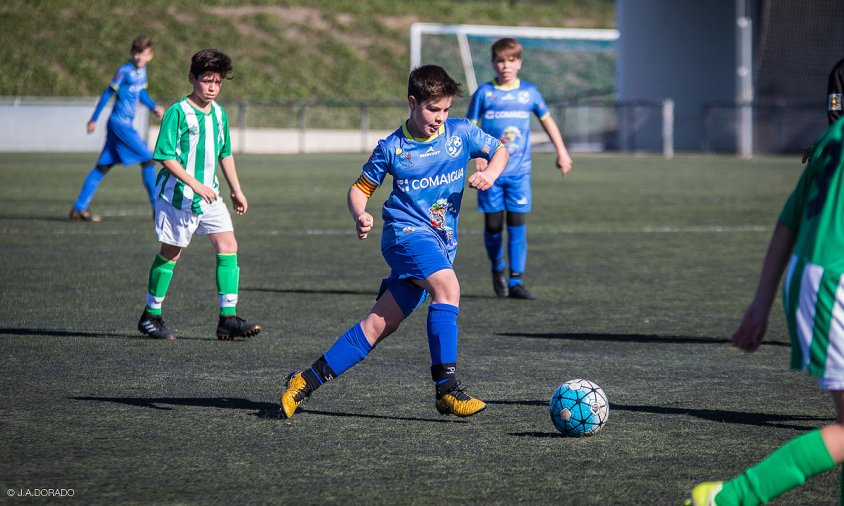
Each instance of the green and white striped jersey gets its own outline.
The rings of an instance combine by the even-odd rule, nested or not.
[[[838,274],[844,274],[844,168],[844,157],[842,151],[844,132],[844,121],[837,121],[816,139],[814,151],[797,185],[785,205],[778,220],[797,235],[793,253],[806,261],[824,268]]]
[[[197,109],[184,97],[167,109],[163,118],[153,157],[156,161],[177,160],[186,171],[200,182],[211,188],[219,195],[219,184],[216,173],[218,160],[231,155],[231,145],[227,115],[222,107],[215,102],[211,101],[211,111],[207,114]],[[165,168],[158,173],[156,184],[156,194],[176,208],[202,215],[208,204],[189,187],[175,177]]]

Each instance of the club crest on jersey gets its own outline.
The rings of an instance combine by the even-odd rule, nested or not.
[[[529,103],[530,99],[530,93],[527,91],[522,91],[518,93],[517,97],[517,101],[522,104],[526,104]]]
[[[462,139],[458,136],[450,136],[446,142],[446,150],[449,156],[453,158],[459,156],[462,151],[463,143]]]
[[[831,111],[842,111],[842,93],[834,93],[829,95],[829,99],[828,110]]]

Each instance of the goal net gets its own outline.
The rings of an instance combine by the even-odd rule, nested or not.
[[[616,85],[616,47],[619,31],[611,29],[574,29],[416,23],[410,28],[411,68],[426,64],[438,64],[462,84],[468,98],[481,83],[491,81],[495,76],[491,63],[491,45],[501,37],[515,37],[524,48],[522,65],[518,78],[534,83],[543,95],[553,116],[563,130],[569,150],[605,150],[607,133],[617,130]],[[532,129],[537,132],[533,139],[537,149],[550,149],[545,136],[534,117]],[[462,100],[454,103],[453,114],[457,116],[464,114],[469,100]]]
[[[519,77],[536,84],[547,100],[574,100],[587,97],[615,98],[616,42],[619,36],[618,30],[602,29],[573,29],[418,23],[411,26],[411,68],[425,64],[438,64],[463,83],[469,93],[473,93],[479,84],[494,79],[494,73],[491,64],[490,47],[498,38],[509,37],[517,38],[524,48],[524,61]]]

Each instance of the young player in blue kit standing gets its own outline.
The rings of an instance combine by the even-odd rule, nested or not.
[[[530,124],[532,113],[537,116],[556,150],[556,165],[564,177],[571,171],[572,163],[559,130],[536,86],[517,77],[522,64],[522,46],[513,38],[503,38],[491,45],[492,64],[496,74],[495,81],[482,84],[473,94],[466,117],[506,145],[511,158],[506,170],[490,189],[478,192],[478,210],[485,214],[484,242],[492,267],[493,289],[497,296],[531,300],[535,298],[534,294],[524,286],[522,276],[525,272],[527,255],[526,216],[532,209]],[[505,275],[505,264],[503,248],[503,227],[505,209],[508,235],[509,281]],[[477,170],[483,171],[487,162],[480,157],[476,162]]]
[[[107,124],[107,134],[106,141],[96,165],[88,174],[78,197],[69,213],[69,220],[97,222],[101,221],[101,217],[90,212],[88,207],[102,179],[115,164],[132,165],[140,162],[142,179],[151,204],[154,208],[155,169],[151,153],[145,141],[135,129],[133,124],[137,102],[141,102],[146,106],[160,119],[163,115],[163,109],[152,101],[147,92],[147,80],[146,65],[154,58],[152,38],[145,36],[139,36],[132,43],[130,61],[118,68],[110,84],[104,91],[87,125],[87,133],[94,133],[99,115],[112,96],[116,96],[112,111]]]
[[[460,288],[452,265],[458,244],[457,223],[465,184],[480,191],[489,188],[505,167],[510,156],[498,141],[464,119],[448,119],[453,98],[460,95],[460,86],[440,66],[425,65],[410,72],[408,87],[409,118],[401,127],[379,143],[362,169],[362,174],[349,190],[347,200],[359,239],[365,239],[373,226],[373,217],[366,210],[367,201],[389,173],[393,178],[392,190],[382,208],[383,232],[381,245],[382,253],[392,272],[382,281],[376,302],[366,317],[346,331],[310,368],[289,374],[281,401],[281,409],[286,417],[292,417],[298,406],[320,386],[340,375],[365,358],[378,342],[390,335],[430,294],[432,299],[428,312],[427,328],[432,378],[435,384],[435,407],[441,413],[463,417],[472,415],[487,407],[484,402],[467,394],[456,378],[458,331],[457,322]],[[467,160],[479,157],[489,160],[486,170],[473,173],[467,178],[464,173]]]

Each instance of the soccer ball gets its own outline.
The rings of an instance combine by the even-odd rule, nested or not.
[[[582,379],[574,379],[561,384],[554,392],[550,400],[550,414],[552,422],[563,435],[577,437],[593,435],[599,431],[607,421],[609,413],[609,405],[607,396],[598,385],[590,381]]]

